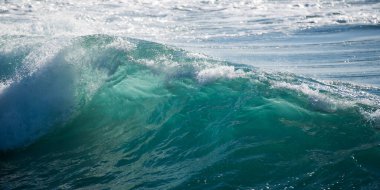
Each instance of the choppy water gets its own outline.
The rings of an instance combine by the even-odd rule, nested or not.
[[[168,1],[0,1],[0,189],[269,189],[348,189],[352,188],[379,189],[380,177],[380,88],[380,3],[372,1],[187,1],[176,2]]]

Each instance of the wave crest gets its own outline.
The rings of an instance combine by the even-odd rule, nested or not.
[[[159,97],[182,96],[186,98],[188,94],[201,95],[196,92],[209,88],[204,92],[206,96],[213,96],[233,93],[229,87],[230,83],[236,83],[237,86],[246,85],[259,89],[258,98],[269,99],[271,105],[275,106],[279,100],[284,103],[281,109],[295,109],[334,114],[348,114],[346,110],[357,110],[357,117],[363,117],[378,123],[377,117],[378,113],[379,97],[373,93],[367,92],[365,87],[355,86],[348,84],[333,84],[301,77],[285,73],[268,73],[252,68],[211,59],[206,56],[195,55],[181,50],[150,42],[133,39],[98,35],[70,39],[54,39],[54,41],[43,39],[34,39],[38,43],[30,46],[28,53],[24,53],[14,69],[2,75],[2,91],[0,95],[0,137],[1,141],[0,149],[5,150],[27,145],[58,126],[63,126],[81,113],[88,104],[100,101],[92,99],[102,93],[106,93],[108,97],[130,101],[140,98],[151,97],[152,105],[160,105]],[[2,51],[0,55],[4,57],[17,53],[17,48],[2,47],[10,51]],[[243,93],[249,94],[251,89],[239,89]],[[176,91],[181,89],[186,92],[178,94]],[[62,44],[52,49],[52,44]],[[168,90],[172,88],[178,89],[173,91]],[[215,84],[222,85],[215,88]],[[211,88],[221,89],[219,91]]]

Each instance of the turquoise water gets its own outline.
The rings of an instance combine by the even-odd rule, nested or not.
[[[11,84],[3,90],[0,97],[1,131],[0,184],[3,189],[170,189],[233,189],[268,188],[272,189],[295,188],[317,189],[322,188],[363,188],[376,189],[379,185],[380,164],[379,133],[379,89],[357,86],[347,83],[327,83],[287,73],[269,73],[252,67],[213,60],[207,57],[151,42],[103,35],[96,35],[63,40],[67,43],[41,68],[28,71],[28,64],[17,62],[8,66],[2,75],[3,82],[23,73],[23,78],[14,78]],[[41,43],[47,44],[60,42],[34,38],[36,43],[22,49],[16,49],[2,56],[4,60],[26,60]],[[26,37],[9,37],[3,40],[23,41]]]
[[[232,0],[172,1],[139,0],[133,1],[116,0],[58,1],[0,0],[0,189],[284,189],[380,189],[380,3],[372,0],[318,1],[296,0],[277,1],[271,0],[239,1]]]

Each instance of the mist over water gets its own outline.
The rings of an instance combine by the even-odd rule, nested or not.
[[[275,1],[269,0],[247,1],[147,1],[143,0],[125,1],[104,0],[100,1],[58,1],[0,0],[0,189],[294,189],[380,189],[380,177],[380,2],[367,0],[345,1]]]

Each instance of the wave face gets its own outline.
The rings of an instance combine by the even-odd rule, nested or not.
[[[96,189],[229,189],[340,188],[345,189],[357,187],[372,189],[379,188],[380,156],[378,129],[380,125],[380,89],[337,82],[324,82],[285,73],[267,72],[252,67],[214,60],[206,56],[147,41],[104,35],[92,35],[72,38],[51,38],[16,36],[1,37],[0,66],[0,150],[0,188],[5,189],[73,189],[77,188]]]

